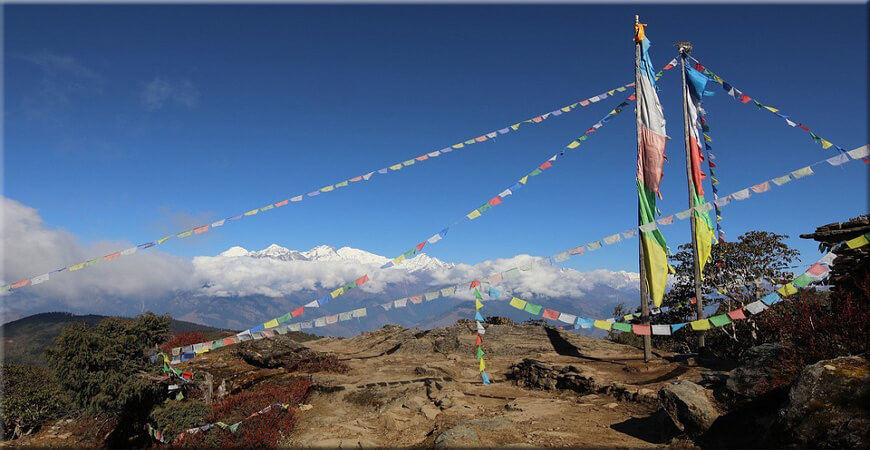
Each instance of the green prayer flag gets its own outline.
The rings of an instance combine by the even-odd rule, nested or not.
[[[348,181],[346,180],[344,181],[339,183],[335,185],[336,188],[340,187],[344,187],[348,186]]]
[[[542,170],[538,168],[534,170],[528,175],[531,176],[535,176],[541,173],[542,171]]]
[[[482,296],[478,289],[479,288],[475,288],[473,293],[476,299],[482,299]]]
[[[476,355],[477,359],[481,359],[483,357],[484,353],[482,350],[483,349],[479,346],[478,345]]]
[[[623,332],[631,332],[632,329],[631,324],[617,322],[612,324],[612,328]]]
[[[235,433],[238,428],[242,422],[241,421],[231,425],[228,427],[231,432]]]
[[[530,303],[526,303],[525,307],[524,308],[525,311],[531,314],[536,315],[540,314],[542,307],[541,305],[538,305]]]
[[[802,288],[808,286],[813,281],[812,278],[805,273],[794,279],[792,283],[797,287]]]
[[[717,315],[709,318],[710,323],[717,327],[720,327],[731,323],[731,319],[725,314]]]
[[[584,135],[580,137],[576,140],[580,141],[584,141],[588,139],[588,136],[586,135]]]
[[[280,323],[284,323],[292,319],[292,315],[291,313],[287,313],[277,318],[277,321]]]

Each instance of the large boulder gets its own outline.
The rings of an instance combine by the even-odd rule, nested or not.
[[[870,448],[870,365],[866,356],[851,356],[822,361],[804,368],[789,392],[787,405],[781,409],[777,423],[778,439],[783,445],[795,445],[801,447],[832,448]]]
[[[251,365],[262,368],[275,368],[285,366],[290,362],[297,361],[304,358],[309,358],[315,355],[313,351],[289,338],[279,335],[269,339],[262,339],[247,341],[240,344],[237,351],[239,356],[246,362]]]
[[[777,344],[764,344],[747,349],[741,354],[739,366],[730,372],[726,384],[728,390],[743,397],[756,398],[771,392],[777,387],[773,377],[773,371],[782,353],[782,347]]]
[[[710,398],[705,388],[688,380],[680,380],[665,385],[659,392],[659,398],[662,408],[666,412],[678,429],[682,431],[692,438],[698,438],[706,432],[721,414]]]

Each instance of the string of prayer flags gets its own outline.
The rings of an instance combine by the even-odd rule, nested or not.
[[[724,80],[704,66],[696,59],[690,56],[696,63],[695,68],[701,71],[706,75],[720,84],[725,92],[734,99],[745,104],[751,102],[760,110],[765,110],[784,120],[791,128],[798,128],[808,133],[813,141],[821,145],[823,149],[828,149],[833,146],[840,152],[845,152],[841,147],[834,144],[826,139],[822,138],[810,130],[810,128],[802,124],[791,119],[790,116],[782,114],[778,108],[773,107],[763,104],[754,98],[750,97]]]
[[[633,82],[618,87],[593,97],[570,104],[547,113],[538,115],[534,117],[477,137],[391,165],[387,167],[329,185],[303,195],[298,195],[213,222],[199,226],[124,250],[119,251],[84,262],[57,269],[49,273],[57,273],[65,271],[75,271],[97,263],[101,260],[111,261],[123,256],[132,255],[138,249],[145,249],[160,245],[173,237],[180,239],[204,233],[213,228],[224,226],[227,221],[234,221],[287,205],[291,202],[300,202],[306,197],[313,197],[322,193],[327,193],[363,180],[368,181],[376,174],[386,174],[414,164],[418,161],[423,161],[449,153],[456,149],[493,139],[498,135],[518,130],[523,125],[541,123],[550,116],[558,116],[564,113],[573,111],[578,107],[586,107],[593,98],[598,101],[606,98],[616,92],[624,92],[627,87],[635,86]],[[0,292],[21,288],[32,284],[31,283],[14,283],[0,287]],[[41,283],[51,279],[48,274],[39,275]],[[626,105],[619,105],[618,109]]]
[[[490,384],[490,380],[485,371],[486,366],[484,358],[484,352],[482,348],[482,336],[486,333],[482,323],[484,320],[480,313],[483,306],[482,301],[482,295],[479,290],[480,283],[477,279],[471,282],[470,288],[472,291],[475,303],[475,318],[477,333],[475,342],[476,348],[476,357],[479,361],[479,369],[483,384],[488,385]]]

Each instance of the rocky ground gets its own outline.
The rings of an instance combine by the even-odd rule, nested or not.
[[[461,321],[451,327],[426,331],[390,326],[349,339],[323,338],[299,343],[284,336],[246,343],[206,354],[181,366],[213,377],[211,392],[215,398],[261,383],[277,383],[289,377],[310,376],[315,386],[308,405],[300,407],[297,427],[280,445],[298,447],[539,447],[652,447],[697,445],[712,446],[760,445],[772,431],[790,435],[795,446],[826,446],[826,441],[853,446],[866,444],[868,380],[867,359],[859,358],[833,360],[809,367],[791,391],[781,392],[773,399],[752,389],[764,376],[764,364],[746,361],[734,371],[659,352],[650,363],[644,363],[640,349],[537,325],[487,325],[483,348],[492,385],[482,385],[474,352],[473,322]],[[87,444],[69,432],[75,423],[54,423],[35,435],[16,441],[15,445],[66,446]],[[320,357],[331,353],[350,368],[346,373],[320,372],[307,375],[297,361]],[[776,349],[760,349],[753,362]],[[814,425],[819,420],[836,425],[837,429]],[[734,433],[735,427],[753,432]],[[202,386],[201,395],[208,395],[209,389]],[[733,441],[735,434],[746,441]]]

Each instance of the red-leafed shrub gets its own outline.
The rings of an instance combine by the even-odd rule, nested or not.
[[[805,290],[765,312],[760,325],[778,333],[780,342],[783,346],[783,355],[776,369],[778,376],[774,383],[789,383],[807,365],[841,356],[862,354],[870,351],[870,276],[862,282],[857,282],[857,290],[836,290],[832,292],[820,292],[812,290]]]
[[[203,342],[207,340],[207,338],[203,333],[194,331],[192,332],[183,332],[172,335],[169,339],[160,346],[161,351],[165,352],[169,352],[172,348],[181,347]]]
[[[228,425],[243,421],[234,433],[227,429],[215,427],[205,432],[187,434],[180,440],[174,442],[174,446],[186,448],[277,448],[280,439],[292,431],[296,423],[295,408],[307,400],[311,382],[305,379],[296,378],[279,385],[259,386],[225,398],[214,403],[210,415],[205,419],[210,423],[223,422]],[[274,405],[269,411],[261,414],[255,414],[270,405]],[[292,407],[287,409],[274,406],[278,402]]]
[[[329,354],[313,354],[288,363],[285,367],[290,371],[302,372],[307,373],[322,372],[345,373],[350,370],[349,366],[339,360],[335,355]]]

